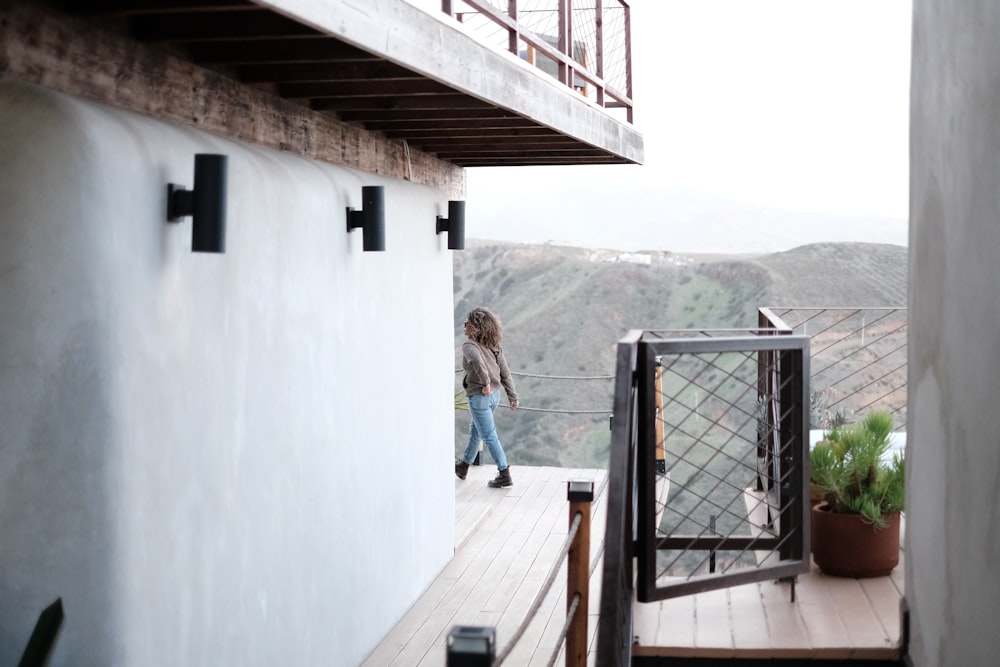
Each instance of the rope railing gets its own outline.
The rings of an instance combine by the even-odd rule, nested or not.
[[[566,376],[552,375],[534,374],[512,371],[511,374],[516,376],[543,379],[566,380],[614,380],[614,375],[587,376]]]
[[[553,562],[548,575],[527,613],[519,626],[512,636],[510,641],[493,663],[493,667],[499,667],[514,649],[535,616],[544,600],[547,596],[563,563],[567,559],[569,551],[579,529],[582,518],[582,513],[578,512],[574,517],[566,540],[560,549],[557,559]]]
[[[541,379],[568,380],[613,380],[615,376],[611,375],[583,376],[567,376],[559,375],[537,374],[511,371],[511,375],[522,377],[527,377]],[[457,374],[464,371],[460,368],[453,371]]]
[[[497,656],[493,657],[495,634],[495,628],[468,626],[455,626],[449,636],[447,665],[471,665],[487,664],[498,667],[504,663],[516,648],[552,590],[553,585],[563,564],[567,564],[566,596],[567,602],[566,618],[548,663],[550,667],[555,664],[559,654],[565,649],[566,667],[581,667],[586,666],[589,583],[597,562],[590,563],[590,527],[592,504],[603,492],[607,484],[606,478],[595,496],[593,480],[569,480],[566,487],[570,518],[567,535],[531,605],[504,648]],[[599,549],[598,560],[604,544]]]
[[[574,620],[581,598],[580,594],[574,594],[567,615],[566,620],[561,630],[556,643],[556,648],[552,654],[548,663],[548,667],[553,667],[557,659],[562,646],[566,639],[571,626]]]
[[[539,408],[525,407],[519,405],[517,409],[531,412],[561,414],[576,414],[580,415],[593,414],[607,415],[611,413],[610,409],[600,410],[575,410],[555,409]],[[501,407],[509,407],[509,404],[502,404]]]
[[[529,412],[556,414],[581,415],[609,415],[611,412],[610,408],[600,409],[574,409],[542,408],[519,405],[517,409]],[[614,379],[614,375],[578,376],[552,375],[516,372],[512,371],[511,375],[519,377],[548,380],[593,381],[609,381]],[[455,374],[463,373],[463,369],[455,369]],[[504,403],[499,406],[509,408],[509,403]]]

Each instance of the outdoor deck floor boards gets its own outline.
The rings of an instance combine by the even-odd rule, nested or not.
[[[504,651],[529,611],[566,542],[569,521],[566,480],[578,478],[594,479],[598,494],[592,506],[591,561],[600,558],[606,518],[605,470],[513,466],[514,487],[490,490],[485,483],[496,474],[493,466],[472,466],[465,481],[456,480],[455,556],[363,664],[367,667],[395,665],[445,666],[447,636],[454,625],[486,625],[496,627],[497,654]],[[815,568],[797,579],[795,603],[790,602],[790,583],[766,581],[696,595],[634,606],[634,655],[732,658],[893,659],[898,657],[900,636],[899,603],[903,588],[903,553],[899,565],[889,577],[861,580],[826,577]],[[510,665],[547,665],[556,649],[566,610],[566,566],[562,564],[536,615],[505,662]],[[591,575],[588,635],[591,653],[588,665],[595,665],[597,610],[599,606],[601,567]]]

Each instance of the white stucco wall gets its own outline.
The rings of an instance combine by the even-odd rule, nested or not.
[[[447,204],[440,192],[270,151],[11,82],[0,82],[0,542],[0,665],[17,662],[40,610],[61,595],[67,615],[51,665],[353,665],[362,660],[450,558],[454,544],[452,255],[433,226]],[[191,219],[170,226],[165,222],[166,183],[193,185],[193,155],[200,152],[229,154],[228,241],[224,256],[190,253]],[[386,185],[386,253],[362,253],[360,231],[345,231],[345,206],[361,207],[361,185]]]
[[[996,664],[1000,653],[1000,522],[1000,441],[996,421],[1000,368],[1000,42],[1000,5],[993,0],[914,0],[911,169],[909,404],[907,474],[906,595],[911,611],[911,658],[914,665],[938,667]]]

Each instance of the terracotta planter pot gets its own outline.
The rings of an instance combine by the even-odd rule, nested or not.
[[[860,578],[887,576],[899,562],[899,537],[900,517],[898,512],[887,516],[888,526],[879,531],[855,514],[841,514],[829,512],[826,502],[816,505],[812,510],[812,537],[811,541],[814,561],[824,573],[833,576]]]
[[[818,504],[822,502],[824,497],[822,492],[819,486],[812,482],[811,481],[809,485],[810,495],[810,506],[813,507]]]

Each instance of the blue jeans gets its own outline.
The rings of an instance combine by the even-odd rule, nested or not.
[[[470,416],[470,438],[463,455],[462,460],[467,463],[473,463],[481,441],[485,442],[490,454],[500,471],[507,469],[508,465],[502,446],[496,432],[493,415],[494,411],[499,404],[501,391],[498,389],[488,396],[477,394],[468,397]]]

